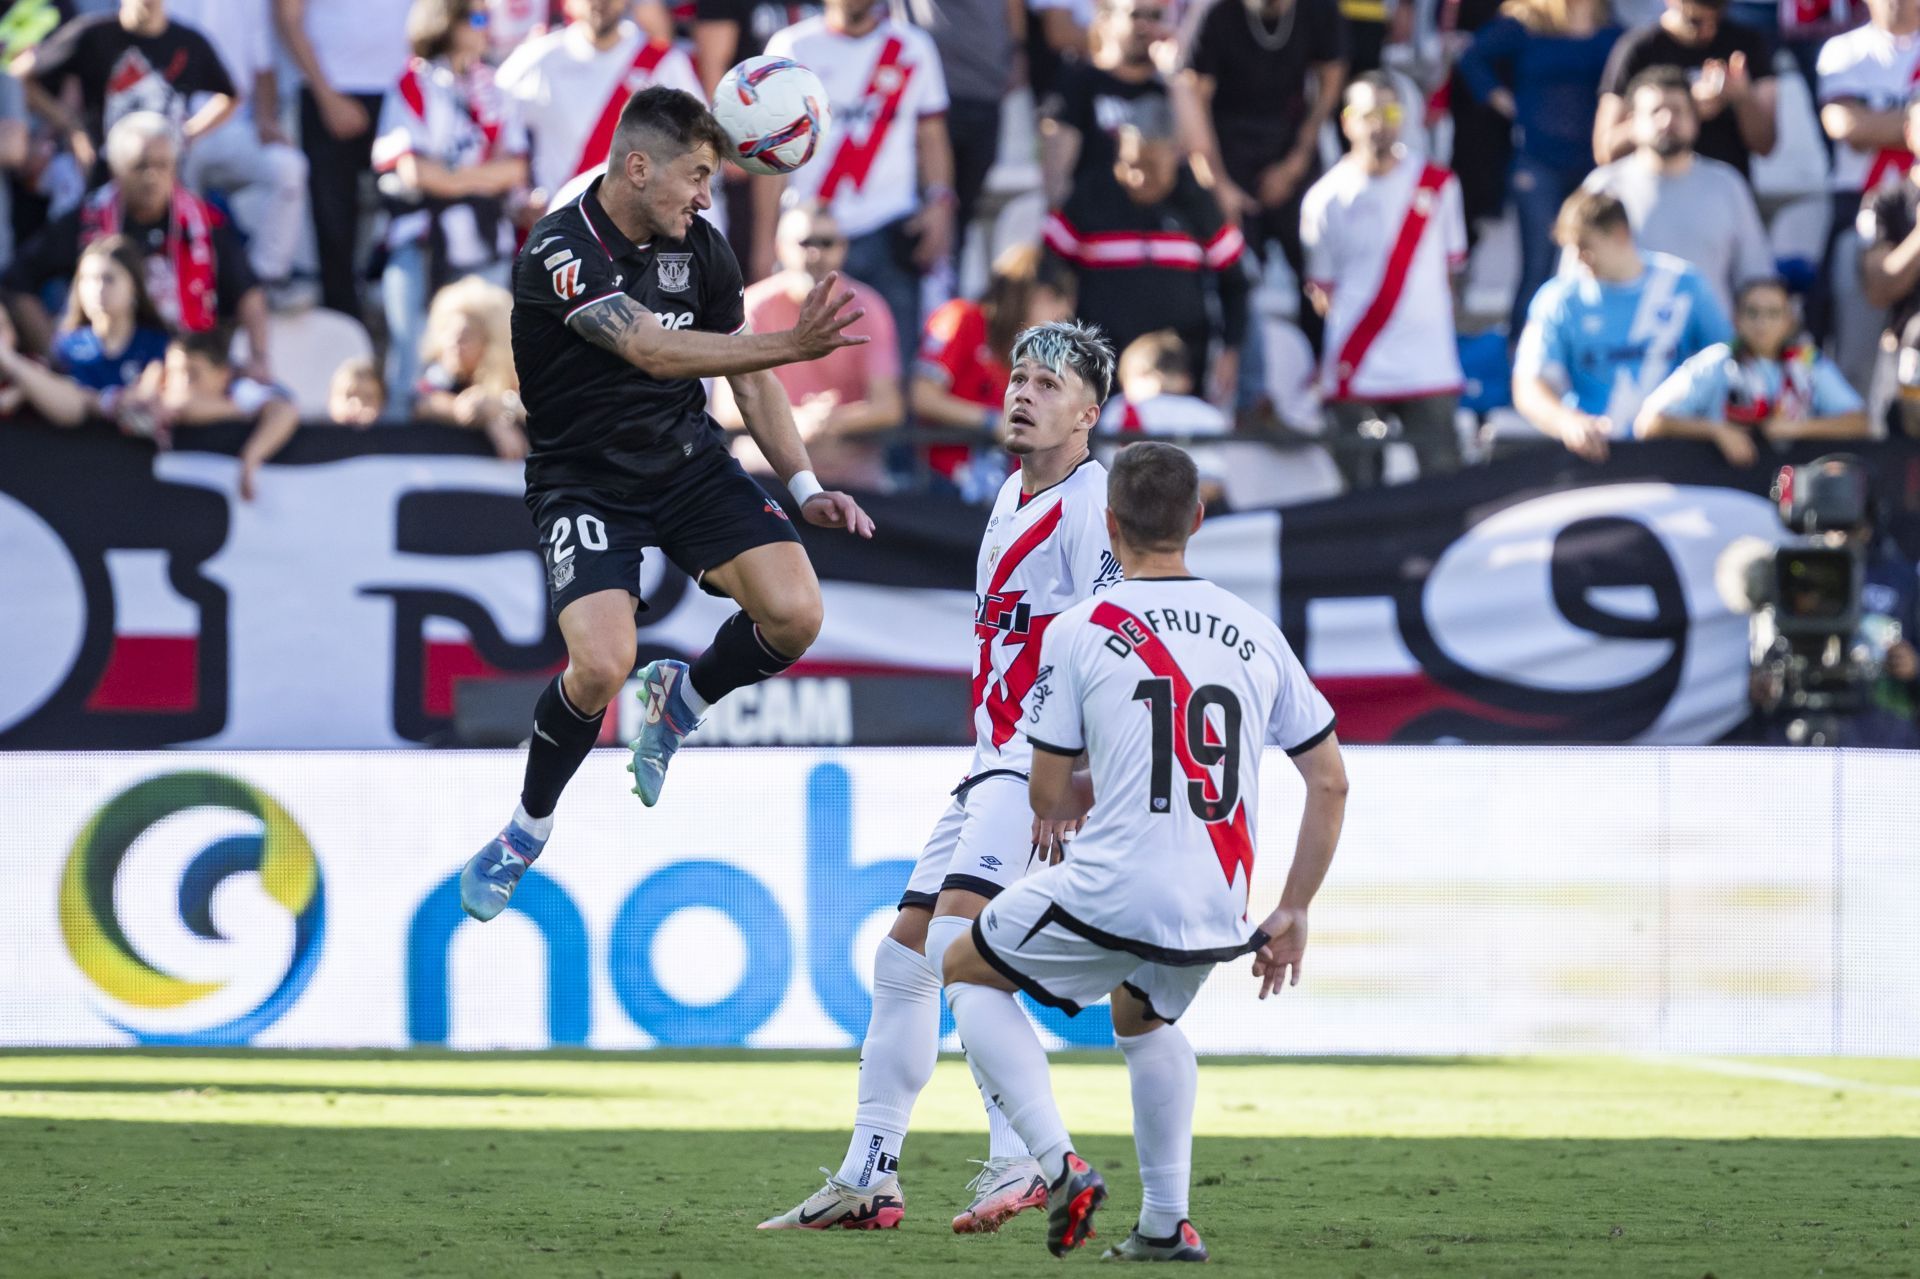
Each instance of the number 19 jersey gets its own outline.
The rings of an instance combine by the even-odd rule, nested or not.
[[[1056,484],[1032,494],[1023,493],[1021,474],[1010,475],[998,494],[979,550],[976,570],[975,661],[971,688],[976,747],[970,778],[1000,771],[1026,772],[1032,755],[1019,726],[1041,665],[1041,645],[1049,626],[1067,609],[1121,580],[1120,566],[1111,551],[1105,524],[1107,471],[1090,457]]]
[[[1268,741],[1299,755],[1333,732],[1333,712],[1271,620],[1233,594],[1201,578],[1128,580],[1060,615],[1045,636],[1042,665],[1024,726],[1034,749],[1065,755],[1089,754],[1095,802],[1086,826],[1069,848],[1058,905],[1084,933],[1105,944],[1169,964],[1217,962],[1245,952],[1255,928],[1246,915],[1255,854],[1260,750]]]

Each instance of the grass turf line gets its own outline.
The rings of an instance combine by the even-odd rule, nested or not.
[[[893,1234],[758,1234],[751,1226],[817,1187],[816,1165],[838,1163],[854,1085],[850,1059],[737,1055],[196,1054],[190,1053],[0,1055],[0,1252],[7,1275],[783,1275],[1020,1274],[1045,1264],[1042,1221],[1029,1213],[997,1237],[955,1238],[947,1227],[985,1140],[965,1065],[945,1060],[917,1112],[902,1167],[909,1217]],[[1204,1063],[1192,1194],[1195,1219],[1222,1265],[1303,1275],[1920,1275],[1920,1092],[1920,1063],[1785,1060],[1766,1064],[1835,1084],[1716,1074],[1677,1063],[1619,1059]],[[1103,1241],[1123,1235],[1138,1204],[1124,1069],[1110,1057],[1071,1055],[1054,1072],[1067,1122],[1115,1189],[1099,1225]],[[1091,1262],[1097,1245],[1064,1264]]]

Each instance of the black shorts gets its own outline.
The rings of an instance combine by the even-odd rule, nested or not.
[[[657,547],[673,563],[698,582],[709,571],[760,545],[800,541],[786,512],[744,470],[727,450],[714,446],[647,490],[564,484],[529,490],[525,497],[539,533],[546,570],[550,608],[555,618],[574,600],[606,589],[624,590],[638,598],[644,547]]]

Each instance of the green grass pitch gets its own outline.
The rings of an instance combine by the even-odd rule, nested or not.
[[[843,1150],[855,1076],[851,1058],[770,1054],[221,1054],[186,1053],[0,1054],[0,1272],[8,1276],[756,1276],[1025,1275],[1098,1265],[1099,1242],[1061,1263],[1045,1255],[1038,1215],[1018,1217],[999,1236],[958,1238],[947,1227],[985,1136],[965,1064],[946,1059],[920,1104],[902,1167],[909,1215],[897,1233],[757,1233],[753,1224],[809,1193]],[[1895,1276],[1920,1274],[1920,1062],[1535,1058],[1503,1060],[1208,1061],[1202,1065],[1192,1213],[1223,1268],[1291,1276]],[[1080,1149],[1107,1174],[1114,1193],[1097,1227],[1105,1240],[1124,1234],[1138,1205],[1125,1075],[1116,1058],[1073,1054],[1055,1062],[1055,1088]]]

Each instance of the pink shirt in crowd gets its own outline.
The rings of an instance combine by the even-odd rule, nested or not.
[[[773,371],[794,404],[831,390],[842,404],[865,400],[872,378],[900,379],[900,360],[895,327],[885,301],[868,286],[842,277],[842,282],[855,294],[850,309],[863,309],[866,314],[847,331],[853,335],[871,337],[867,344],[841,348],[818,360],[779,366]],[[769,333],[792,329],[798,320],[802,298],[791,296],[787,273],[781,272],[747,287],[744,297],[745,315],[754,332]]]

